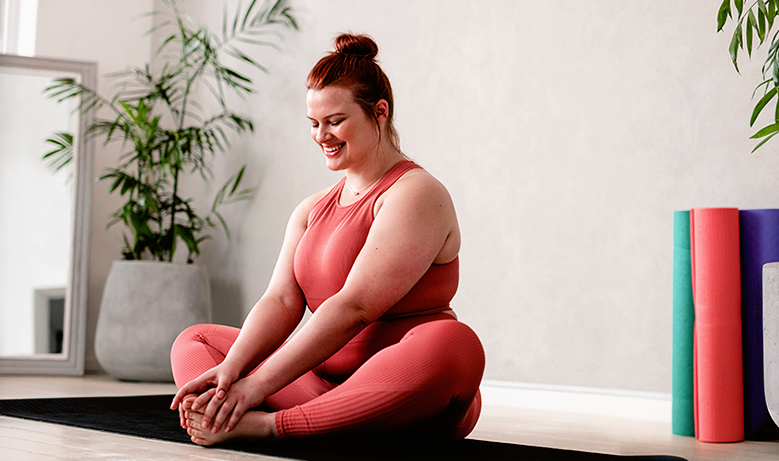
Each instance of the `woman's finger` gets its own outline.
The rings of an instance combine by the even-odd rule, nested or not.
[[[215,394],[218,399],[224,399],[233,381],[229,378],[224,376],[220,376],[216,389],[216,394]]]
[[[181,400],[182,400],[184,395],[187,395],[184,393],[185,391],[183,386],[175,395],[171,403],[170,409],[173,410],[177,408],[180,408]]]
[[[215,389],[211,388],[206,391],[198,396],[191,405],[191,410],[195,411],[209,404],[213,397],[215,393]]]
[[[225,432],[230,432],[237,424],[240,419],[246,411],[240,404],[235,406],[230,417],[230,418],[225,427]]]
[[[183,407],[183,403],[178,405],[178,410],[180,418],[180,423],[182,428],[186,429],[187,428],[185,411]]]
[[[182,386],[175,395],[171,404],[171,409],[175,409],[178,407],[185,396],[191,394],[197,394],[206,390],[209,386],[210,378],[206,375],[210,372],[207,372]]]
[[[215,417],[225,402],[224,398],[219,399],[216,395],[216,389],[211,389],[209,392],[211,393],[211,397],[208,403],[203,412],[203,422],[205,423],[204,428],[210,425],[214,425],[212,423]]]
[[[216,415],[214,420],[212,424],[212,433],[217,433],[222,428],[223,424],[227,421],[228,417],[237,410],[239,405],[238,402],[234,402],[232,398],[228,398],[223,404]]]
[[[180,389],[178,391],[175,395],[171,404],[171,409],[175,409],[178,408],[186,395],[200,393],[194,386],[189,386],[193,382],[188,383]]]

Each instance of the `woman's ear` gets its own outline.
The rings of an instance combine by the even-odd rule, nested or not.
[[[382,123],[386,120],[389,114],[389,105],[387,101],[382,99],[375,104],[374,109],[374,116],[378,123]]]

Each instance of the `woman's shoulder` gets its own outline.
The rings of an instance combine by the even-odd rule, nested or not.
[[[293,213],[293,219],[301,221],[307,222],[309,216],[314,207],[318,203],[330,192],[340,184],[336,183],[309,196],[300,202]]]
[[[379,198],[374,209],[376,215],[386,202],[393,202],[401,204],[405,207],[410,206],[426,208],[434,208],[440,211],[453,211],[453,205],[451,197],[444,184],[423,168],[414,168],[405,173]]]
[[[443,183],[422,167],[411,169],[401,176],[396,182],[387,192],[405,196],[415,195],[450,199],[449,193]]]
[[[416,168],[405,173],[382,197],[384,201],[375,208],[375,215],[378,219],[379,214],[388,211],[385,222],[401,222],[408,223],[412,226],[423,226],[426,230],[439,229],[444,237],[443,243],[433,262],[437,264],[443,264],[451,261],[458,255],[460,244],[460,233],[453,201],[448,191],[441,181],[425,170],[420,168]]]
[[[303,200],[299,205],[310,210],[314,205],[320,201],[331,191],[339,184],[335,184],[327,187],[309,196]]]

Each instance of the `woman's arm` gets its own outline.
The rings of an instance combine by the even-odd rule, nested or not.
[[[452,202],[446,189],[434,178],[422,170],[409,172],[385,193],[365,244],[357,258],[342,289],[320,305],[316,312],[301,330],[282,348],[265,362],[257,372],[241,381],[245,392],[231,393],[217,411],[216,406],[206,409],[204,419],[215,417],[212,431],[218,431],[226,420],[225,430],[233,428],[244,412],[321,363],[335,353],[364,328],[377,319],[405,295],[424,274],[433,262],[448,262],[456,256],[459,249],[459,232]]]
[[[304,309],[304,298],[294,276],[294,253],[307,225],[308,215],[314,203],[321,198],[322,192],[310,197],[300,204],[293,213],[289,221],[281,251],[266,292],[250,311],[234,344],[221,364],[183,386],[174,397],[171,407],[176,408],[184,396],[191,394],[201,394],[195,403],[199,407],[208,402],[213,396],[217,396],[217,400],[223,398],[228,388],[237,380],[248,373],[277,349],[289,336],[301,320]]]
[[[305,306],[304,297],[296,281],[293,268],[295,251],[307,225],[308,215],[316,197],[312,197],[300,204],[293,213],[289,222],[282,247],[267,289],[264,294],[247,315],[238,337],[225,358],[225,363],[240,370],[241,375],[247,374],[277,349],[289,336],[302,319]]]

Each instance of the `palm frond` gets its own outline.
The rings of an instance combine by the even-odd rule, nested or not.
[[[74,150],[73,145],[74,139],[72,134],[68,132],[57,132],[45,140],[46,143],[53,145],[53,148],[42,157],[42,159],[48,161],[49,166],[55,171],[59,171],[66,166],[72,163]]]

